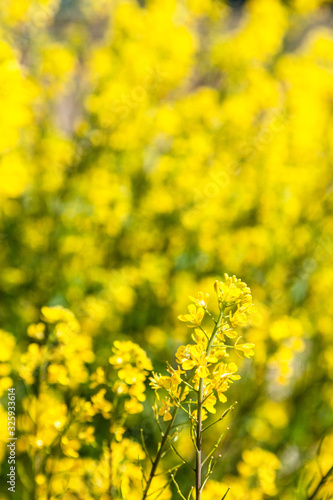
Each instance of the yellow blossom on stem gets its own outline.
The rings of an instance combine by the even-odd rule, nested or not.
[[[178,411],[183,411],[189,418],[191,439],[194,445],[196,460],[195,467],[191,466],[195,473],[195,485],[196,499],[200,500],[202,490],[212,470],[212,461],[209,462],[206,479],[203,475],[203,466],[205,462],[219,445],[222,434],[214,448],[203,462],[202,455],[202,437],[203,431],[223,419],[233,406],[226,410],[219,419],[203,428],[202,423],[210,414],[216,414],[218,407],[218,403],[224,403],[228,400],[225,394],[233,382],[241,378],[237,373],[239,367],[232,361],[225,364],[225,359],[229,358],[229,349],[233,348],[237,349],[238,340],[234,343],[226,343],[225,339],[235,339],[237,335],[233,328],[247,324],[247,315],[252,304],[250,289],[239,279],[225,275],[225,281],[215,283],[215,288],[218,298],[219,314],[216,321],[207,309],[206,305],[208,294],[198,293],[197,298],[189,297],[195,303],[189,305],[189,314],[179,316],[180,321],[187,322],[189,327],[195,328],[191,336],[193,343],[179,346],[175,355],[176,367],[166,366],[170,376],[161,375],[154,373],[150,380],[150,384],[161,404],[154,407],[157,420],[162,416],[164,421],[170,422],[163,436],[155,461],[152,465],[151,473],[144,491],[143,500],[147,498],[152,480],[165,443],[169,441],[172,448],[184,463],[188,463],[177,450],[173,444],[170,435]],[[201,325],[206,310],[207,316],[214,324],[212,331],[209,335]],[[253,344],[243,344],[238,347],[248,356],[252,353]],[[165,395],[161,398],[160,391],[164,391]],[[178,430],[171,436],[178,435]],[[177,484],[173,476],[173,482]]]
[[[168,389],[170,388],[171,382],[171,377],[167,376],[163,376],[155,373],[153,371],[153,376],[149,378],[150,382],[149,383],[152,388],[156,391],[163,388]]]
[[[109,358],[109,362],[117,372],[117,379],[113,387],[113,392],[119,395],[128,395],[130,399],[127,398],[124,404],[125,411],[131,414],[142,412],[143,406],[140,402],[145,401],[145,387],[144,383],[148,374],[148,371],[152,370],[152,365],[144,350],[134,343],[130,341],[115,341],[113,348],[113,355]]]
[[[201,345],[196,344],[194,345],[187,345],[186,347],[182,346],[177,350],[176,357],[177,361],[181,364],[184,370],[190,370],[196,366],[196,373],[202,378],[209,376],[209,367],[211,363],[215,363],[219,360],[215,356],[211,355],[207,356],[206,352]]]
[[[105,372],[103,368],[101,367],[97,367],[96,371],[90,376],[91,384],[90,382],[90,387],[93,388],[97,387],[97,386],[105,383],[106,381],[105,376]]]
[[[224,276],[224,281],[216,281],[214,285],[215,291],[217,295],[220,308],[223,307],[234,305],[240,306],[244,311],[250,308],[252,304],[251,290],[247,285],[235,276],[229,277],[227,273]]]
[[[45,324],[40,322],[41,323],[33,324],[29,325],[27,332],[28,336],[37,340],[43,340],[45,337]]]
[[[202,421],[206,420],[208,417],[207,411],[203,408],[202,409]],[[192,417],[197,421],[197,419],[198,411],[196,410],[195,409],[192,413]]]
[[[234,347],[237,353],[239,351],[243,352],[244,356],[248,358],[249,358],[252,356],[254,356],[254,352],[253,348],[255,347],[255,344],[251,343],[248,343],[240,344],[236,342],[234,346]]]
[[[166,421],[171,420],[172,418],[172,414],[171,416],[170,409],[171,409],[170,400],[164,400],[162,403],[162,407],[159,409],[158,414],[161,416],[163,416],[163,420]]]
[[[213,414],[217,413],[216,412],[216,408],[215,407],[217,400],[213,393],[211,393],[207,396],[206,397],[204,392],[204,396],[203,406],[207,411]]]
[[[197,307],[193,304],[188,305],[189,314],[181,315],[178,316],[178,319],[183,322],[187,322],[191,324],[186,325],[192,328],[198,326],[200,326],[204,316],[205,312],[205,310],[201,307]]]
[[[125,401],[124,406],[125,411],[130,414],[136,414],[142,412],[143,408],[143,406],[136,398],[132,398]]]
[[[208,337],[206,333],[203,329],[196,328],[192,334],[191,336],[193,341],[197,344],[202,346],[203,349],[205,349],[207,345],[208,341]]]
[[[237,309],[233,314],[231,310],[229,313],[229,316],[230,322],[233,327],[242,326],[246,326],[248,323],[248,321],[246,313],[241,311],[240,309]]]
[[[110,413],[112,409],[112,405],[111,402],[110,402],[105,399],[106,389],[101,389],[99,392],[91,397],[91,400],[95,409],[96,410],[102,414],[105,419],[106,417],[106,419],[110,417]]]
[[[207,307],[208,299],[209,299],[209,295],[208,293],[204,294],[202,291],[198,292],[198,293],[196,298],[191,296],[189,297],[191,301],[200,306],[201,307]]]
[[[171,374],[170,379],[170,388],[171,392],[176,392],[178,388],[178,387],[182,382],[182,380],[181,375],[185,373],[178,365],[177,370],[176,370],[170,366],[168,366],[167,371]]]

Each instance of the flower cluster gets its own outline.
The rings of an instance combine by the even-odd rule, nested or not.
[[[94,360],[94,354],[92,350],[92,341],[91,337],[81,330],[80,326],[72,312],[67,309],[58,306],[56,307],[42,307],[42,322],[30,325],[28,329],[28,336],[32,338],[35,342],[30,343],[28,347],[28,351],[22,355],[20,359],[19,372],[20,376],[30,385],[34,382],[37,367],[44,364],[46,372],[46,379],[49,384],[64,387],[75,387],[79,384],[86,382],[89,374],[86,365],[91,364]]]
[[[98,366],[90,376],[89,367],[95,360],[92,348],[92,338],[84,332],[71,310],[58,306],[42,308],[41,321],[30,325],[27,332],[30,342],[26,351],[19,356],[18,370],[27,394],[19,403],[20,411],[17,416],[17,428],[19,435],[17,442],[17,452],[20,458],[33,465],[35,489],[39,499],[66,497],[69,490],[75,492],[88,487],[97,498],[109,498],[111,494],[116,500],[124,495],[129,499],[140,500],[139,487],[143,478],[143,464],[146,454],[139,444],[124,437],[127,415],[142,412],[145,398],[145,380],[152,367],[151,362],[144,351],[136,344],[130,341],[114,341],[108,367]],[[6,367],[14,348],[13,336],[4,332],[0,332],[3,343],[2,364],[4,374],[10,373]],[[98,426],[100,415],[109,422],[102,444],[94,435],[102,436]],[[101,447],[99,460],[86,457],[86,450]],[[0,412],[0,428],[5,428],[7,422]],[[163,499],[169,499],[169,489],[165,488]],[[0,440],[0,456],[6,444]],[[3,376],[3,384],[9,384]],[[154,484],[158,485],[159,481],[155,479]]]
[[[125,411],[131,414],[140,412],[144,409],[141,403],[145,400],[145,387],[144,383],[149,371],[152,371],[152,365],[144,350],[134,343],[130,341],[114,341],[113,354],[109,359],[110,364],[117,370],[118,375],[118,379],[113,387],[114,394],[130,396],[125,401]]]
[[[247,358],[254,354],[253,343],[239,343],[240,338],[235,331],[234,327],[245,326],[248,322],[248,316],[252,309],[252,298],[250,288],[235,276],[230,277],[225,273],[223,281],[215,281],[214,288],[217,296],[218,310],[216,320],[208,308],[208,295],[200,291],[196,298],[190,297],[192,303],[189,307],[189,314],[179,315],[179,320],[187,323],[192,329],[192,343],[179,346],[175,355],[175,366],[167,366],[168,375],[153,374],[150,378],[150,385],[155,391],[157,400],[161,402],[154,405],[157,422],[161,416],[165,422],[169,422],[163,436],[155,461],[152,466],[150,478],[146,483],[145,492],[143,499],[147,498],[151,480],[167,438],[174,452],[195,472],[195,499],[201,500],[203,490],[217,462],[213,455],[223,436],[222,434],[213,448],[203,460],[203,434],[205,430],[223,420],[233,406],[223,412],[220,418],[203,428],[202,422],[211,414],[217,413],[219,404],[227,401],[226,393],[233,382],[240,379],[237,365],[232,358],[235,353],[240,357],[242,352]],[[191,439],[193,443],[196,463],[194,467],[178,452],[173,443],[172,425],[179,410],[187,415]],[[208,333],[207,327],[202,324],[205,314],[213,323],[212,331]],[[185,498],[173,474],[171,477],[181,497]],[[203,467],[209,458],[208,470],[203,475]],[[190,498],[192,489],[187,496]]]
[[[239,355],[243,353],[247,358],[254,354],[254,343],[239,343],[234,327],[248,325],[248,315],[252,307],[252,299],[250,290],[244,282],[234,276],[230,277],[226,274],[223,281],[216,281],[214,285],[219,307],[219,315],[217,320],[212,319],[215,324],[213,333],[211,337],[201,325],[202,320],[206,311],[212,317],[207,308],[208,294],[198,293],[197,298],[189,297],[195,304],[189,305],[189,314],[179,316],[180,321],[187,322],[189,327],[195,327],[192,337],[193,343],[178,347],[176,354],[176,368],[168,367],[169,375],[162,375],[154,374],[149,381],[157,393],[161,389],[165,389],[169,396],[163,400],[159,413],[166,421],[171,419],[170,408],[174,406],[181,406],[185,395],[191,391],[198,391],[200,380],[204,381],[202,408],[210,413],[216,413],[216,405],[217,399],[224,404],[227,400],[226,393],[232,382],[241,378],[237,373],[238,367],[235,362],[229,360],[231,349]],[[234,344],[227,343],[226,339],[236,339]]]
[[[242,498],[252,500],[257,500],[267,498],[275,498],[277,493],[276,480],[277,472],[281,465],[279,460],[276,455],[262,448],[256,447],[256,448],[245,450],[242,455],[242,460],[237,464],[238,476],[229,476],[224,479],[222,483],[214,481],[209,482],[207,488],[203,495],[202,500],[209,500],[217,495],[222,491],[226,491],[230,488],[227,498],[231,500],[238,500]]]

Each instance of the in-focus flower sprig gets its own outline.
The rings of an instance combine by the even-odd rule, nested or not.
[[[171,437],[165,438],[170,433],[178,411],[182,411],[187,415],[196,456],[196,463],[194,468],[176,451],[178,456],[195,471],[195,482],[196,500],[201,499],[201,493],[212,471],[213,465],[218,459],[212,457],[222,438],[204,460],[202,445],[202,422],[217,412],[219,403],[225,403],[227,399],[226,393],[233,382],[240,379],[236,362],[230,358],[232,351],[239,357],[243,355],[248,358],[254,355],[254,343],[240,343],[241,336],[234,330],[247,326],[252,308],[251,288],[235,276],[230,277],[225,273],[223,281],[216,281],[214,285],[218,306],[217,320],[208,309],[208,293],[199,292],[196,297],[190,296],[191,303],[188,307],[188,313],[178,316],[179,320],[186,323],[194,331],[191,335],[192,342],[178,347],[175,356],[175,365],[167,367],[168,375],[154,373],[150,379],[150,385],[154,389],[160,405],[155,407],[155,415],[169,424],[163,435],[163,439],[153,465],[151,475],[154,474],[154,466],[161,456],[161,449],[168,441],[175,452]],[[206,315],[213,323],[213,328],[210,334],[203,325]],[[143,500],[148,496],[150,476],[144,493]],[[226,415],[227,411],[222,416],[218,421]]]

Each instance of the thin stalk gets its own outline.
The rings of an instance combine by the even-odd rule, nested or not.
[[[170,437],[169,439],[169,443],[171,447],[178,457],[182,460],[183,464],[184,464],[188,465],[191,469],[195,471],[195,470],[189,462],[182,456],[180,454],[177,450],[176,448],[171,441]]]
[[[226,497],[231,487],[229,486],[226,492],[222,498],[221,500],[224,500]]]
[[[200,500],[201,496],[201,491],[202,469],[202,409],[203,383],[203,379],[200,379],[198,394],[197,407],[197,431],[196,436],[197,434],[196,445],[196,467],[195,471],[196,475],[196,499]]]
[[[221,417],[205,427],[204,428],[202,432],[206,431],[207,429],[221,421],[225,418],[230,411],[234,409],[234,405],[237,404],[237,401],[226,410],[225,411],[221,416]]]
[[[182,500],[186,500],[186,499],[182,493],[176,480],[175,479],[173,474],[171,474],[171,478],[176,487],[177,492],[181,498]]]
[[[191,422],[187,421],[185,422],[184,422],[177,424],[174,425],[173,428],[177,428],[182,426],[187,425]]]
[[[151,457],[147,449],[145,442],[143,431],[142,427],[140,430],[142,445],[143,449],[146,454],[146,456],[148,456],[152,464],[153,464],[152,458]]]
[[[144,490],[142,500],[146,500],[153,479],[155,475],[159,462],[162,456],[163,449],[168,440],[168,437],[172,428],[178,411],[178,407],[175,407],[172,413],[172,417],[164,434],[154,461],[153,461],[149,477]]]
[[[203,378],[200,378],[198,391],[197,402],[197,414],[196,437],[196,465],[195,472],[196,478],[195,482],[196,494],[196,500],[201,500],[202,482],[202,416],[203,402],[204,380]],[[224,307],[220,312],[219,316],[207,345],[206,353],[208,357],[209,356],[216,334],[223,320],[224,312]]]

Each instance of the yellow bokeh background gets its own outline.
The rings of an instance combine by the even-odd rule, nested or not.
[[[255,359],[242,362],[242,380],[233,386],[231,397],[240,402],[228,424],[231,430],[225,441],[225,456],[204,493],[204,500],[221,498],[230,485],[227,500],[332,498],[330,481],[313,493],[322,469],[331,467],[333,411],[333,200],[333,5],[329,0],[255,0],[227,2],[220,0],[57,0],[2,0],[0,15],[0,285],[1,393],[11,385],[9,363],[13,358],[13,380],[20,380],[19,357],[12,355],[14,341],[19,352],[29,352],[28,324],[39,322],[41,307],[60,305],[73,311],[81,326],[84,346],[76,338],[74,348],[90,354],[73,365],[73,386],[86,383],[92,370],[84,364],[101,365],[108,359],[114,340],[132,340],[146,350],[157,370],[188,337],[188,330],[176,318],[187,309],[188,297],[201,290],[213,295],[212,283],[225,273],[235,274],[250,285],[256,309],[247,338],[256,345]],[[100,498],[97,490],[84,493],[83,472],[97,466],[92,453],[78,459],[73,436],[73,455],[60,464],[72,478],[71,493],[63,494],[63,482],[54,490],[66,500]],[[127,499],[137,499],[138,474],[128,441],[121,441],[117,454],[128,459]],[[0,493],[0,500],[30,498],[23,467],[15,495]],[[139,420],[132,420],[132,433],[137,444]],[[144,419],[150,416],[152,395],[144,405]],[[162,498],[178,498],[175,490],[167,490]],[[6,428],[5,415],[0,407],[0,428]],[[179,440],[185,451],[188,445],[186,435]],[[186,490],[189,478],[179,476]],[[42,487],[46,478],[41,474],[37,480]],[[30,354],[36,361],[39,354],[30,348]],[[29,445],[23,441],[22,455]]]

